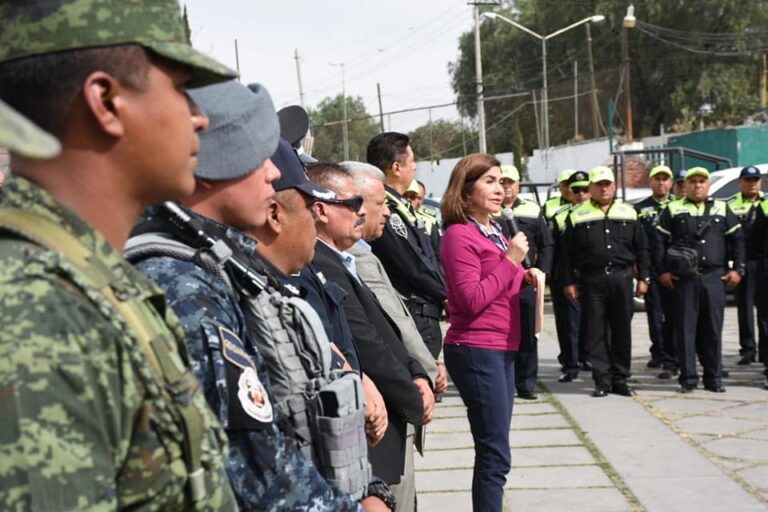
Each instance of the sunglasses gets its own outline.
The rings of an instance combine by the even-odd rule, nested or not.
[[[584,194],[588,192],[588,188],[586,187],[574,187],[576,188],[572,188],[571,191],[576,194]]]
[[[332,199],[323,199],[319,201],[331,205],[336,205],[345,207],[349,209],[354,212],[358,212],[361,208],[363,204],[364,200],[362,196],[358,195],[350,198],[344,199],[340,199],[336,198]]]

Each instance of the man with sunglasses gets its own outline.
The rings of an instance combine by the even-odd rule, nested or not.
[[[563,249],[561,256],[565,297],[574,302],[582,295],[582,314],[595,386],[593,397],[603,397],[610,393],[631,397],[635,391],[626,383],[630,373],[631,355],[631,320],[633,313],[632,284],[634,266],[637,265],[638,281],[635,293],[639,297],[646,293],[649,280],[649,255],[645,235],[634,208],[614,198],[616,188],[612,169],[600,165],[590,171],[590,199],[569,212],[563,237]]]
[[[553,267],[550,276],[550,287],[556,324],[556,328],[560,352],[558,359],[561,365],[562,374],[558,381],[564,383],[570,382],[577,378],[581,367],[581,363],[587,364],[587,356],[585,339],[581,319],[581,306],[580,301],[569,301],[564,294],[564,276],[559,262],[561,253],[564,249],[562,238],[569,212],[590,198],[588,187],[589,183],[588,174],[584,171],[570,171],[565,183],[568,188],[568,196],[573,203],[567,202],[551,217],[551,229],[554,246]]]
[[[651,278],[648,291],[645,298],[645,308],[648,322],[651,345],[650,349],[651,357],[647,364],[648,368],[663,368],[657,377],[661,379],[669,379],[678,373],[678,365],[674,350],[673,327],[673,311],[674,299],[671,290],[661,286],[658,280],[658,270],[652,263],[650,273]],[[658,165],[651,169],[649,175],[652,195],[635,205],[639,220],[643,226],[651,255],[653,251],[653,245],[656,240],[656,229],[662,209],[668,204],[671,198],[671,189],[674,183],[672,170],[667,165]]]
[[[349,172],[336,164],[317,164],[309,167],[307,171],[311,180],[320,186],[336,193],[336,199],[322,199],[315,203],[316,224],[318,235],[314,263],[326,278],[337,283],[349,293],[344,302],[344,307],[358,352],[362,369],[374,382],[384,398],[388,413],[389,424],[383,439],[369,451],[374,474],[389,484],[398,484],[405,471],[405,455],[408,423],[416,425],[429,421],[434,404],[427,373],[418,361],[409,355],[402,341],[399,328],[386,312],[376,297],[357,273],[354,256],[347,251],[363,237],[367,211],[358,187]]]

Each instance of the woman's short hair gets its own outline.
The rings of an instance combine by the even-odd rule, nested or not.
[[[476,181],[492,167],[500,167],[500,161],[490,154],[475,153],[466,156],[457,163],[451,174],[448,185],[440,205],[444,229],[453,224],[466,224],[470,206],[469,196]]]

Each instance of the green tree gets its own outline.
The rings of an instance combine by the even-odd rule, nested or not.
[[[328,97],[322,100],[315,109],[309,109],[309,113],[312,124],[312,132],[314,139],[313,156],[322,161],[337,162],[344,160],[343,149],[343,102],[342,95],[340,94],[333,98]],[[362,97],[346,97],[347,108],[349,152],[350,160],[365,161],[367,144],[379,131],[378,123],[367,113]]]
[[[437,120],[410,131],[409,136],[416,160],[424,160],[460,157],[477,151],[477,133],[458,121]]]
[[[768,46],[768,4],[762,0],[640,0],[635,2],[638,27],[629,30],[629,44],[634,133],[638,136],[656,133],[660,125],[685,127],[697,121],[699,107],[706,102],[715,105],[715,111],[706,119],[713,124],[737,122],[757,110],[759,73],[758,52]],[[525,151],[538,147],[532,96],[494,101],[493,97],[534,90],[540,95],[542,58],[540,41],[500,20],[483,22],[481,33],[485,90],[488,133],[489,151],[511,150],[516,145],[509,133],[519,121]],[[602,119],[606,117],[606,104],[620,92],[622,63],[621,30],[627,4],[613,0],[518,0],[505,2],[496,11],[542,34],[548,34],[595,13],[604,14],[606,21],[591,26],[598,98]],[[552,144],[562,144],[574,136],[573,61],[579,64],[579,91],[589,91],[586,28],[579,27],[549,40],[547,44],[548,62],[550,139]],[[460,111],[470,117],[476,116],[473,32],[467,32],[460,38],[458,59],[449,65]],[[589,96],[581,96],[579,103],[579,132],[592,134]],[[625,123],[622,97],[617,108],[618,124]],[[513,124],[507,126],[505,116],[515,118]]]

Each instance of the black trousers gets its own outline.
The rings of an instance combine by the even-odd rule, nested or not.
[[[682,277],[675,282],[674,296],[675,300],[675,315],[674,320],[676,348],[680,369],[679,383],[694,386],[698,384],[699,377],[697,372],[696,361],[697,356],[703,368],[703,383],[707,386],[721,385],[722,375],[722,336],[725,302],[725,292],[724,283],[721,279],[724,271],[720,268],[690,277]]]
[[[740,348],[739,352],[742,357],[756,358],[757,346],[755,335],[755,317],[754,313],[756,302],[756,293],[758,276],[756,262],[748,262],[746,272],[736,290],[737,312],[738,320]],[[758,331],[764,338],[765,334],[758,325]]]
[[[755,301],[757,308],[758,340],[758,360],[768,367],[768,270],[764,269],[758,269],[756,273],[756,288]]]
[[[515,385],[518,392],[534,392],[538,371],[538,359],[537,340],[535,334],[536,294],[532,286],[524,285],[520,292],[519,299],[520,304],[521,344],[515,356]]]
[[[625,383],[630,374],[631,358],[631,321],[633,314],[632,270],[627,268],[608,274],[604,272],[581,274],[581,288],[583,315],[582,319],[586,322],[586,335],[590,361],[593,368],[593,377],[596,387],[607,388],[615,384]]]
[[[580,302],[573,303],[566,299],[564,293],[564,288],[561,282],[554,280],[550,284],[550,290],[555,318],[556,328],[560,352],[558,359],[563,368],[564,372],[576,376],[579,372],[579,356],[581,317],[581,306]]]
[[[660,284],[657,278],[652,278],[645,299],[645,306],[651,342],[650,352],[653,359],[660,360],[666,369],[677,369],[678,365],[675,355],[674,344],[673,312],[674,304],[674,296],[672,290],[666,288]]]
[[[439,320],[441,312],[441,308],[435,305],[426,303],[418,299],[408,299],[406,303],[418,330],[425,344],[433,357],[437,359],[442,349],[442,333]]]

